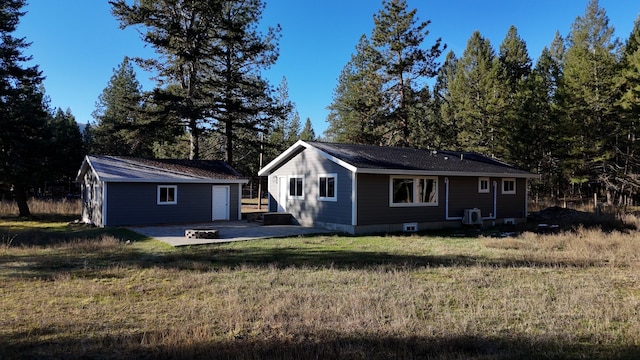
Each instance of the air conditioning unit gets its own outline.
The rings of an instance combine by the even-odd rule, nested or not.
[[[475,209],[465,209],[464,211],[464,215],[462,220],[463,224],[468,225],[474,225],[478,224],[482,226],[483,222],[481,214],[481,210],[477,208],[473,208]]]

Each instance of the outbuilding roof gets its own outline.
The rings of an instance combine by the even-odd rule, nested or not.
[[[186,183],[190,182],[201,183],[245,183],[249,181],[225,162],[217,160],[156,159],[147,159],[130,157],[108,156],[86,156],[75,180],[80,181],[86,172],[93,169],[99,181],[112,182],[179,182]]]
[[[261,176],[268,175],[297,153],[305,149],[316,151],[322,156],[343,166],[353,172],[362,173],[395,174],[440,175],[461,176],[502,176],[535,178],[539,176],[518,168],[495,159],[471,152],[437,151],[417,149],[402,147],[386,147],[370,145],[346,144],[299,141],[291,147],[259,172]]]

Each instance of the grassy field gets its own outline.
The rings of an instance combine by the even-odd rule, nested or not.
[[[4,216],[0,221],[0,359],[27,358],[217,358],[270,359],[340,358],[359,359],[416,358],[451,359],[509,359],[513,358],[636,359],[640,354],[640,238],[636,231],[606,233],[590,228],[553,235],[526,233],[514,238],[462,237],[439,234],[355,237],[325,236],[276,239],[176,249],[122,229],[103,230],[70,225],[53,217],[33,222]]]

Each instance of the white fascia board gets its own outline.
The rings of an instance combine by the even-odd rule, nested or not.
[[[250,181],[247,179],[234,180],[216,179],[177,179],[169,178],[147,179],[137,179],[115,178],[106,178],[101,181],[113,183],[174,183],[185,184],[189,183],[206,184],[246,184]]]
[[[347,169],[352,172],[354,172],[358,169],[356,167],[329,154],[309,144],[302,140],[298,140],[295,144],[290,147],[268,164],[261,169],[258,173],[258,176],[267,176],[271,175],[273,168],[282,163],[282,161],[288,157],[294,152],[298,150],[302,147],[312,150],[316,152],[321,156]]]
[[[541,177],[537,174],[525,174],[503,173],[488,173],[458,172],[431,171],[423,170],[404,170],[382,169],[364,169],[358,168],[355,172],[363,174],[397,175],[413,175],[436,176],[448,176],[471,177],[499,177],[522,178],[536,179]]]
[[[286,158],[292,153],[302,147],[308,148],[310,146],[302,140],[299,140],[291,146],[273,160],[266,165],[258,172],[258,176],[267,176],[271,174],[274,167],[278,165]]]
[[[84,174],[85,174],[89,171],[91,171],[95,176],[95,177],[98,181],[102,181],[101,177],[100,177],[98,172],[96,171],[95,170],[90,160],[89,156],[85,156],[76,177],[75,182],[82,182],[83,180]]]

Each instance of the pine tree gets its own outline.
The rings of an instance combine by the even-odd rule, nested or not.
[[[332,104],[328,108],[330,112],[328,118],[329,126],[325,133],[325,137],[332,141],[344,143],[367,144],[382,144],[382,137],[378,129],[384,118],[383,109],[384,102],[382,88],[383,82],[379,72],[379,62],[377,58],[378,54],[374,50],[367,37],[362,35],[356,47],[356,51],[340,73],[337,86],[334,92]]]
[[[78,125],[70,109],[63,111],[59,108],[51,116],[49,124],[51,137],[49,144],[52,150],[48,153],[49,161],[49,170],[47,174],[48,178],[54,180],[62,180],[68,183],[74,180],[79,165],[85,153],[84,141]]]
[[[500,47],[498,58],[501,68],[500,80],[502,103],[504,107],[504,111],[497,127],[501,144],[497,152],[501,153],[501,157],[505,160],[520,166],[527,167],[531,165],[531,153],[529,140],[533,140],[532,133],[535,128],[532,109],[527,105],[532,94],[527,87],[532,64],[525,42],[520,37],[515,26],[511,26]]]
[[[620,66],[621,70],[618,82],[621,95],[616,105],[620,123],[620,133],[616,140],[616,150],[617,178],[621,180],[618,193],[619,197],[637,195],[640,191],[640,162],[637,157],[640,152],[640,143],[638,137],[638,128],[640,124],[640,16],[634,22],[634,27],[625,44]],[[624,200],[619,198],[618,202],[623,204]]]
[[[436,60],[442,54],[441,41],[439,37],[429,49],[423,49],[423,43],[429,32],[427,28],[431,21],[419,22],[416,9],[409,10],[405,0],[383,0],[383,7],[374,17],[375,26],[371,36],[372,44],[378,53],[377,59],[380,63],[380,74],[383,81],[383,86],[385,110],[385,120],[382,128],[385,142],[390,145],[414,146],[418,148],[423,137],[419,136],[415,137],[411,135],[418,133],[425,127],[424,112],[416,108],[422,105],[429,96],[426,80],[435,76],[439,65]]]
[[[285,141],[286,148],[290,147],[293,144],[300,139],[301,125],[299,113],[296,111],[294,111],[290,122],[289,127],[286,132],[287,135]]]
[[[457,112],[455,108],[456,102],[452,100],[449,90],[451,82],[455,79],[457,58],[454,52],[450,51],[446,56],[445,60],[438,73],[434,87],[434,109],[436,121],[434,123],[434,128],[432,132],[432,138],[434,138],[434,149],[457,149],[461,147],[457,141],[458,123],[456,116]]]
[[[473,151],[499,157],[504,154],[498,153],[503,139],[499,139],[499,131],[504,109],[503,98],[500,77],[501,71],[499,62],[489,41],[476,30],[472,35],[462,56],[456,62],[455,76],[449,82],[449,98],[448,105],[453,112],[452,116],[458,124],[457,142],[465,151]]]
[[[149,156],[151,144],[140,144],[140,131],[138,131],[139,118],[142,111],[142,89],[129,58],[125,57],[120,65],[114,69],[113,74],[98,100],[93,115],[96,122],[92,130],[92,147],[89,151],[96,154],[131,156]]]
[[[300,133],[299,139],[305,141],[315,141],[316,139],[315,131],[314,131],[310,118],[307,117],[303,128],[301,132]]]
[[[288,147],[287,140],[288,133],[295,114],[295,104],[290,100],[289,96],[287,79],[283,77],[276,91],[277,95],[275,99],[275,105],[284,111],[276,115],[266,138],[265,158],[270,161],[276,157]]]
[[[31,216],[27,201],[27,193],[30,187],[44,177],[43,170],[47,170],[46,157],[49,136],[47,122],[48,114],[46,110],[44,92],[41,86],[44,77],[37,66],[25,66],[33,58],[23,54],[29,45],[24,38],[13,37],[20,19],[25,14],[21,10],[25,4],[25,0],[5,0],[0,8],[0,149],[0,181],[11,185],[18,208],[20,216]]]
[[[217,0],[212,1],[198,0],[140,0],[129,6],[125,0],[111,1],[113,13],[120,21],[122,27],[141,25],[145,28],[144,40],[148,43],[161,55],[160,59],[139,59],[141,64],[156,71],[161,85],[174,84],[178,86],[168,93],[161,88],[155,90],[155,101],[182,120],[190,132],[190,158],[199,158],[199,139],[205,125],[225,138],[224,154],[227,161],[232,164],[236,138],[243,145],[258,145],[257,136],[246,137],[242,129],[257,133],[268,129],[273,115],[279,111],[273,104],[269,84],[260,77],[259,71],[272,65],[277,59],[277,43],[280,27],[268,28],[266,35],[261,33],[257,26],[265,4],[260,0],[249,0],[240,2]],[[233,134],[237,128],[240,136]]]
[[[614,104],[617,98],[615,83],[618,64],[616,56],[619,46],[618,40],[613,38],[614,28],[609,25],[609,20],[604,9],[600,8],[597,0],[590,0],[583,17],[578,16],[572,25],[568,41],[568,47],[564,55],[562,87],[558,90],[562,95],[563,126],[564,142],[569,146],[564,163],[565,175],[570,183],[580,191],[584,189],[586,184],[595,185],[603,180],[609,194],[615,187],[609,176],[609,171],[614,164],[614,144],[620,130],[614,111]]]

